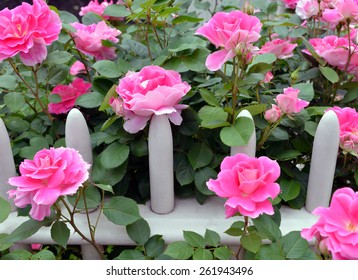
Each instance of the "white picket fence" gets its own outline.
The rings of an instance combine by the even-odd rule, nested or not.
[[[170,124],[166,116],[155,116],[151,122],[148,143],[149,151],[151,200],[146,205],[139,205],[140,213],[150,226],[151,234],[161,234],[167,244],[176,241],[183,240],[183,230],[188,230],[203,234],[207,228],[217,232],[221,235],[222,243],[230,246],[239,244],[239,239],[228,235],[224,233],[238,217],[226,219],[224,217],[224,200],[217,197],[210,197],[205,204],[201,205],[193,198],[183,199],[175,198],[173,180],[173,147]],[[339,126],[337,117],[334,112],[328,111],[322,118],[318,126],[314,141],[306,204],[305,208],[298,210],[283,206],[281,210],[281,230],[283,234],[296,230],[309,227],[316,222],[317,217],[309,213],[318,206],[328,207],[331,194],[339,141]],[[89,131],[85,120],[81,112],[76,109],[72,109],[67,117],[66,126],[66,146],[75,148],[80,152],[86,161],[92,164],[92,152]],[[2,121],[0,118],[0,159],[1,163],[0,172],[0,195],[8,199],[6,192],[11,188],[7,183],[9,177],[16,176],[16,172],[8,134]],[[99,245],[136,245],[128,236],[125,227],[116,225],[108,221],[102,214],[96,232],[96,240]],[[49,228],[41,228],[37,233],[15,245],[14,248],[27,248],[31,243],[53,244]],[[72,231],[68,244],[81,245],[83,259],[98,259],[98,253],[77,234]],[[11,200],[13,211],[5,222],[0,225],[0,233],[10,233],[28,218],[17,216],[16,208]],[[242,152],[251,156],[255,155],[256,138],[254,132],[247,146],[232,148],[231,154]],[[76,224],[83,233],[88,233],[87,216],[82,214],[76,214]],[[243,110],[239,116],[252,118],[248,111]],[[98,213],[95,211],[89,214],[93,224]]]

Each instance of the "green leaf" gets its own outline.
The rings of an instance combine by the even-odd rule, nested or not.
[[[135,222],[141,218],[138,206],[136,202],[132,199],[120,196],[114,196],[109,201],[104,204],[103,212],[107,219],[113,223],[118,225],[122,225],[126,226]]]
[[[57,221],[52,225],[51,230],[51,238],[58,244],[65,248],[67,247],[67,243],[69,239],[70,235],[70,231],[66,224],[64,222],[60,221]]]
[[[281,193],[279,195],[284,201],[288,201],[294,199],[298,196],[299,193],[301,188],[301,184],[297,181],[293,179],[288,180],[286,179],[282,179],[280,182]]]
[[[103,13],[103,15],[107,16],[116,17],[126,17],[131,14],[130,13],[130,11],[123,5],[113,4],[106,7]]]
[[[314,92],[313,83],[300,83],[295,85],[292,87],[300,90],[300,92],[298,96],[299,98],[310,102],[311,101],[313,100],[314,96]]]
[[[141,251],[133,249],[134,250],[128,249],[123,251],[122,251],[118,257],[114,258],[114,260],[145,260],[145,256],[144,255]]]
[[[304,130],[312,136],[314,137],[317,129],[318,125],[317,123],[312,121],[309,121],[305,123],[305,127]]]
[[[202,121],[201,126],[207,128],[215,128],[225,126],[229,124],[227,121],[228,115],[228,113],[224,111],[224,109],[220,107],[204,106],[199,110],[198,115],[199,117]]]
[[[142,58],[146,58],[148,55],[148,51],[147,47],[143,44],[137,41],[125,38],[122,42],[122,48],[127,51],[133,53],[138,56]]]
[[[209,105],[217,107],[221,107],[220,106],[219,100],[218,100],[213,92],[207,89],[202,88],[202,89],[199,90],[201,96]]]
[[[130,148],[126,145],[115,142],[111,144],[102,152],[101,158],[101,162],[104,168],[109,169],[115,168],[121,165],[128,159],[129,153]]]
[[[110,192],[110,193],[114,194],[114,193],[113,189],[111,185],[103,184],[95,184],[95,186],[104,191]]]
[[[251,68],[256,69],[259,64],[268,65],[272,67],[272,65],[277,59],[275,55],[271,53],[266,53],[268,54],[263,54],[255,56],[253,60],[248,66],[246,70],[247,73],[253,72],[251,73],[258,73],[254,70],[250,70]],[[254,67],[255,66],[257,67]]]
[[[253,116],[263,113],[265,110],[266,112],[266,105],[264,104],[256,104],[254,105],[250,105],[242,108],[242,110],[246,110],[250,112],[249,113]]]
[[[112,85],[112,86],[106,93],[101,105],[100,104],[99,111],[104,111],[112,106],[109,105],[109,100],[113,97],[118,97],[118,93],[116,91],[116,85]]]
[[[205,248],[206,243],[204,237],[195,232],[189,231],[184,231],[184,233],[183,233],[185,241],[189,243],[190,245],[194,247]]]
[[[133,155],[137,157],[141,157],[149,155],[148,154],[148,144],[146,140],[142,138],[138,138],[140,139],[134,139],[130,144],[130,150]]]
[[[147,256],[154,258],[158,257],[160,255],[164,252],[165,244],[164,240],[161,235],[155,235],[151,237],[150,237],[148,241],[145,243],[144,248]]]
[[[172,40],[168,47],[169,52],[176,53],[185,50],[192,49],[194,50],[200,48],[200,47],[205,48],[206,46],[206,41],[198,37],[194,36],[183,36],[185,37],[180,37],[176,40]]]
[[[320,65],[325,65],[326,63],[324,59],[319,56],[317,52],[316,52],[314,48],[310,43],[305,37],[301,36],[300,38],[302,39],[304,44],[307,48],[311,54],[317,61]]]
[[[18,92],[8,92],[4,97],[4,102],[9,108],[12,112],[16,112],[24,108],[25,100],[24,95]]]
[[[103,20],[103,18],[99,15],[95,13],[91,12],[89,12],[85,14],[82,18],[82,23],[85,25],[90,25],[96,23],[97,23]]]
[[[274,158],[281,161],[285,161],[293,159],[294,159],[303,154],[299,151],[295,150],[284,150],[276,155],[272,156]]]
[[[10,117],[6,120],[6,127],[10,130],[17,132],[22,132],[27,131],[30,127],[30,126],[29,122],[26,121],[19,117]]]
[[[240,242],[241,244],[245,249],[254,253],[257,253],[261,246],[262,242],[262,240],[260,236],[255,233],[248,233],[250,234],[245,234],[240,238]]]
[[[23,240],[34,235],[40,228],[44,226],[48,226],[52,224],[53,220],[49,218],[45,218],[43,221],[39,221],[31,219],[27,221],[26,221],[19,226],[7,237],[6,242],[10,242],[15,243],[19,241]]]
[[[1,223],[5,221],[9,215],[11,211],[11,207],[9,202],[6,200],[0,195],[0,210],[1,208],[0,215],[0,223]]]
[[[76,99],[76,105],[86,108],[94,108],[99,107],[102,103],[104,97],[103,96],[103,95],[97,92],[89,92],[91,93],[84,94],[80,96]]]
[[[183,241],[176,241],[174,242],[169,244],[164,252],[164,254],[169,256],[174,259],[181,260],[186,260],[193,256],[194,252],[194,250],[187,242]]]
[[[213,256],[210,250],[201,248],[197,248],[199,249],[196,249],[193,255],[193,260],[212,260],[213,258]]]
[[[92,66],[99,74],[108,78],[117,78],[121,75],[121,71],[119,70],[117,65],[115,62],[107,60],[100,60],[95,63]]]
[[[329,67],[324,67],[320,65],[319,68],[321,72],[324,76],[325,77],[333,84],[338,82],[339,80],[339,76],[335,70]]]
[[[217,176],[217,172],[213,169],[209,167],[204,167],[196,172],[195,175],[195,185],[199,192],[205,195],[213,195],[214,193],[210,190],[208,188],[206,184],[209,179],[218,177]]]
[[[190,22],[195,23],[200,22],[204,19],[202,18],[192,17],[190,16],[183,15],[179,16],[173,19],[172,23],[175,25],[180,24],[186,22]]]
[[[7,254],[0,259],[2,260],[30,260],[32,256],[32,255],[29,251],[22,249],[18,250],[15,250],[8,254]]]
[[[2,88],[10,90],[14,90],[17,86],[17,80],[15,76],[6,74],[2,74],[4,75],[0,75],[0,88]]]
[[[193,110],[188,108],[189,109],[184,110],[181,115],[182,115],[183,120],[181,124],[178,128],[179,132],[184,135],[189,136],[191,136],[197,133],[199,129],[200,121],[200,120],[197,113]]]
[[[203,143],[194,143],[196,144],[192,145],[188,152],[188,158],[191,165],[194,169],[197,169],[205,166],[209,164],[211,161],[213,157],[213,153],[211,149],[206,145]]]
[[[215,247],[219,245],[221,239],[220,235],[216,232],[209,229],[206,229],[205,235],[204,236],[206,244],[210,246]]]
[[[244,117],[239,117],[235,122],[235,124],[228,127],[224,127],[221,131],[220,133],[220,137],[223,143],[228,146],[243,146],[247,144],[250,138],[254,132],[254,127],[253,122],[250,118]]]
[[[256,259],[263,260],[285,260],[285,258],[282,252],[282,250],[280,246],[276,243],[271,243],[273,244],[266,244],[262,246],[261,247],[256,256]]]
[[[281,244],[284,251],[287,259],[298,259],[304,255],[309,247],[307,240],[303,239],[301,236],[300,231],[292,231],[286,235],[281,238]]]
[[[358,88],[351,88],[350,90],[349,88],[344,96],[343,100],[340,102],[344,103],[348,103],[352,101],[357,100],[358,96]]]
[[[133,223],[126,226],[126,230],[128,235],[136,244],[140,245],[144,245],[148,240],[150,236],[150,228],[147,222],[143,219],[139,219]]]
[[[62,102],[62,99],[60,95],[58,94],[51,94],[48,96],[48,100],[50,103],[54,103],[54,104]]]
[[[228,230],[225,231],[225,233],[231,236],[242,236],[243,232],[244,233],[243,229],[245,225],[246,224],[242,221],[237,221],[233,223]]]
[[[224,246],[223,247],[219,247],[214,250],[214,256],[216,259],[223,260],[229,260],[231,258],[232,254],[228,247]]]
[[[104,168],[101,162],[101,156],[97,156],[95,159],[92,172],[92,178],[94,182],[100,182],[103,184],[105,184],[113,186],[115,185],[122,180],[126,173],[127,169],[127,162],[116,168],[112,169],[108,169]]]
[[[69,67],[65,65],[61,64],[59,65],[55,65],[52,67],[50,69],[46,78],[48,79],[48,83],[51,85],[56,86],[56,85],[64,83],[68,75],[69,69]]]
[[[56,260],[56,258],[52,251],[46,250],[42,250],[37,253],[31,256],[31,260]]]
[[[175,171],[175,176],[181,186],[187,185],[193,182],[194,180],[195,172],[193,168],[190,164],[186,156],[187,155],[181,154],[179,157],[179,158]]]
[[[354,179],[357,186],[358,184],[358,169],[356,169],[354,173]]]
[[[280,232],[279,226],[271,217],[265,214],[262,215],[252,220],[258,232],[262,237],[267,238],[272,241],[276,241],[280,239],[282,235],[281,230]]]
[[[65,51],[58,51],[59,50],[49,53],[46,59],[45,63],[52,64],[64,64],[71,60],[71,58],[74,56],[70,53]]]
[[[74,205],[77,200],[77,195],[81,195],[81,196],[76,206],[77,209],[85,209],[87,205],[88,210],[89,209],[97,208],[101,203],[101,195],[99,191],[96,187],[92,186],[89,186],[84,189],[81,189],[84,191],[82,192],[78,192],[78,193],[72,196],[67,196],[69,202],[73,205]],[[83,193],[84,192],[86,202],[85,204]]]
[[[14,244],[11,242],[7,242],[8,234],[0,233],[0,252],[6,250],[12,246]]]

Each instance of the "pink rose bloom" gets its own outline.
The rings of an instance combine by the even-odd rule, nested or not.
[[[293,51],[297,46],[297,44],[292,44],[290,40],[275,39],[271,41],[267,41],[261,48],[258,53],[261,54],[270,53],[274,54],[277,58],[282,59],[288,58],[293,56]]]
[[[220,69],[222,65],[230,59],[234,57],[239,53],[245,57],[252,47],[252,43],[256,42],[260,37],[260,33],[262,25],[260,21],[257,17],[246,14],[240,11],[233,11],[228,13],[224,12],[218,12],[205,24],[196,31],[196,35],[201,35],[207,38],[212,44],[221,49],[211,54],[207,57],[206,64],[207,68],[212,71]]]
[[[63,114],[69,112],[75,105],[77,98],[82,95],[89,93],[89,89],[92,87],[91,83],[85,81],[81,78],[76,78],[73,82],[68,85],[59,85],[55,86],[51,93],[52,94],[58,94],[61,98],[61,102],[57,103],[49,103],[48,108],[50,113],[55,114]]]
[[[88,4],[87,6],[81,7],[81,9],[79,13],[80,16],[84,16],[86,14],[90,12],[95,13],[101,16],[106,19],[110,19],[109,18],[108,16],[103,16],[104,11],[106,7],[112,4],[113,4],[113,0],[110,0],[108,3],[108,0],[103,0],[102,4],[101,2],[100,4],[98,0],[91,0]]]
[[[70,73],[71,75],[76,76],[77,74],[84,73],[86,72],[86,68],[84,64],[80,61],[76,61],[70,68]]]
[[[113,110],[116,114],[116,115],[120,116],[124,116],[125,112],[123,107],[123,103],[122,99],[118,98],[111,97],[109,101],[109,105],[111,106]]]
[[[120,35],[122,32],[114,28],[109,27],[103,20],[101,22],[87,26],[77,22],[70,24],[77,30],[73,34],[75,43],[77,48],[83,53],[94,57],[98,60],[112,60],[116,58],[115,47],[108,47],[103,45],[102,42],[104,40],[110,41],[116,43],[120,40],[116,37]]]
[[[327,110],[327,112],[331,110],[335,112],[338,118],[339,123],[340,127],[340,146],[344,153],[350,153],[358,157],[358,112],[354,109],[349,107],[341,108],[335,105],[334,107]]]
[[[272,108],[266,111],[264,115],[264,117],[269,123],[273,123],[279,120],[281,116],[281,110],[277,105],[273,104],[272,103]]]
[[[317,15],[319,12],[320,8],[317,0],[298,0],[295,12],[301,19],[305,20]]]
[[[35,219],[41,221],[47,216],[50,216],[51,207],[57,200],[61,196],[70,195],[75,194],[78,189],[88,178],[90,165],[84,161],[81,155],[75,149],[62,147],[56,148],[44,149],[36,153],[33,160],[25,159],[20,165],[19,169],[21,175],[9,178],[9,184],[17,187],[17,189],[8,191],[10,198],[15,197],[14,202],[17,207],[23,208],[31,204],[30,216]]]
[[[271,71],[268,71],[265,75],[263,81],[265,83],[269,83],[273,78],[274,77]]]
[[[269,199],[274,199],[280,192],[280,186],[275,182],[280,175],[280,168],[277,162],[270,159],[264,156],[257,158],[250,157],[245,154],[235,154],[237,155],[225,157],[221,164],[220,171],[216,180],[210,179],[207,183],[208,188],[212,191],[216,193],[219,197],[228,198],[225,204],[226,217],[228,218],[238,213],[247,217],[255,218],[264,213],[271,215],[275,212]]]
[[[319,241],[324,240],[324,247],[332,254],[332,259],[339,260],[358,260],[358,193],[353,191],[351,188],[346,187],[337,190],[333,195],[331,203],[328,208],[323,207],[319,207],[313,211],[313,214],[320,216],[319,219],[311,228],[303,229],[301,233],[302,237],[308,240],[315,238]]]
[[[60,18],[55,12],[51,10],[43,0],[33,0],[33,5],[24,2],[19,6],[11,10],[7,8],[0,11],[0,60],[1,60],[13,57],[19,53],[21,61],[28,66],[33,66],[44,61],[47,56],[47,50],[46,45],[50,45],[53,41],[57,40],[62,27]]]
[[[301,110],[309,105],[309,102],[302,100],[298,98],[298,95],[300,91],[299,89],[291,88],[293,87],[289,87],[284,89],[283,90],[283,94],[278,94],[276,97],[276,102],[278,106],[281,110],[281,112],[286,114],[299,113]]]
[[[297,5],[298,0],[283,0],[284,3],[287,8],[291,9],[295,9]]]
[[[130,133],[135,133],[143,129],[151,118],[153,114],[158,115],[167,114],[171,122],[178,126],[182,123],[181,111],[188,106],[178,103],[181,99],[191,88],[187,83],[182,81],[180,75],[176,71],[170,70],[166,70],[158,66],[147,66],[138,72],[128,72],[125,77],[120,80],[116,90],[121,101],[110,101],[112,106],[117,113],[118,107],[123,106],[119,111],[122,116],[122,111],[125,120],[124,129]]]

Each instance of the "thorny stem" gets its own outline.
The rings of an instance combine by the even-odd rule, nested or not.
[[[267,139],[275,128],[278,126],[285,115],[284,113],[276,122],[267,126],[263,132],[259,142],[257,146],[257,151],[259,151],[263,146]]]

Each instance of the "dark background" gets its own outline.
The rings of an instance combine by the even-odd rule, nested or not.
[[[64,10],[72,13],[77,16],[80,10],[80,7],[85,6],[91,1],[89,0],[50,0],[46,2],[50,5],[56,6],[59,10]],[[0,0],[0,10],[1,10],[7,7],[11,9],[19,5],[23,2],[27,2],[32,4],[32,0]]]

